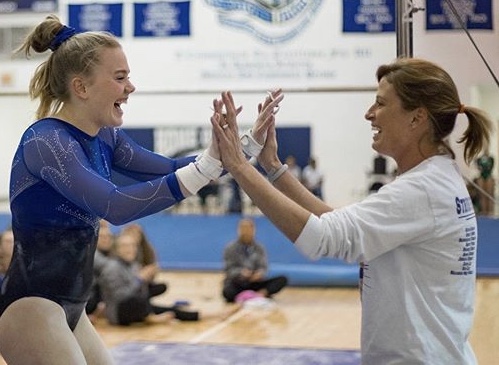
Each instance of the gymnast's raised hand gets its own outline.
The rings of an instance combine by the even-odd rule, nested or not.
[[[333,209],[313,195],[291,174],[287,172],[287,165],[281,163],[277,155],[277,146],[275,126],[275,114],[282,99],[282,94],[274,98],[272,94],[261,107],[259,115],[261,123],[261,130],[265,130],[266,138],[263,147],[257,158],[261,166],[266,170],[267,179],[248,161],[243,150],[244,141],[240,141],[237,122],[237,111],[231,92],[223,92],[219,104],[211,118],[212,127],[223,167],[229,172],[251,199],[256,206],[293,242],[298,238],[311,213],[319,215]],[[222,114],[222,107],[225,107],[225,114]]]
[[[230,173],[229,165],[247,162],[247,157],[258,157],[264,146],[269,128],[273,127],[275,123],[275,114],[279,109],[279,104],[284,98],[281,88],[269,93],[264,102],[258,105],[258,116],[252,128],[247,131],[240,136],[236,119],[240,109],[236,107],[231,92],[223,92],[221,100],[214,101],[214,112],[211,120],[213,127],[213,132],[219,144],[219,148],[224,148],[224,153],[220,155],[225,167]],[[220,142],[222,135],[224,140]],[[225,108],[225,112],[221,111]]]

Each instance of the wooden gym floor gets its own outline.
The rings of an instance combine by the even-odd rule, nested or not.
[[[219,318],[212,318],[193,323],[181,322],[163,323],[122,328],[111,327],[103,320],[99,320],[96,325],[106,344],[111,347],[127,341],[137,340],[196,343],[243,344],[262,346],[319,348],[330,349],[360,349],[360,322],[361,312],[358,288],[331,288],[287,287],[275,297],[276,306],[273,310],[259,309],[241,309],[226,320]],[[171,304],[177,300],[189,300],[193,308],[199,309],[206,314],[221,313],[231,310],[221,297],[220,292],[222,276],[219,272],[163,272],[158,280],[166,281],[169,286],[168,291],[156,299],[158,303]],[[499,278],[480,278],[477,282],[477,296],[475,321],[471,336],[471,341],[480,365],[498,364],[499,353]]]
[[[221,276],[220,272],[169,272],[160,274],[158,281],[166,281],[170,287],[166,293],[154,299],[157,303],[170,305],[177,300],[189,300],[193,309],[198,309],[209,317],[197,322],[177,322],[143,324],[126,327],[115,327],[108,325],[104,319],[97,320],[95,326],[108,346],[113,347],[128,341],[152,341],[224,344],[242,344],[275,347],[296,347],[330,349],[359,349],[360,319],[360,302],[357,288],[332,288],[288,287],[276,296],[274,308],[268,309],[242,308],[226,317],[220,316],[210,317],[214,314],[230,313],[235,307],[225,304],[220,295]],[[496,365],[499,357],[499,278],[479,278],[477,282],[476,312],[471,341],[480,365]]]

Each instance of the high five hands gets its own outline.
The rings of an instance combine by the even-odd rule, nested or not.
[[[264,147],[267,137],[269,129],[273,130],[275,122],[275,115],[279,110],[279,103],[283,100],[284,96],[281,89],[269,92],[263,103],[258,104],[258,116],[252,128],[240,137],[237,122],[237,116],[241,109],[236,107],[231,91],[222,92],[221,96],[221,100],[214,100],[213,104],[214,108],[214,113],[210,119],[212,124],[214,137],[217,143],[222,163],[229,172],[236,167],[248,161],[245,155],[252,157],[257,157]],[[225,107],[225,113],[222,111]]]
[[[259,144],[263,146],[266,140],[268,128],[275,123],[275,116],[279,110],[279,103],[283,100],[284,96],[281,89],[277,89],[273,91],[267,91],[268,95],[265,99],[264,103],[258,103],[258,116],[256,121],[251,131],[252,136]]]

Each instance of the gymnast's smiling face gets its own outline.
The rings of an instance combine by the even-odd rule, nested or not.
[[[107,126],[110,127],[120,126],[123,122],[123,114],[122,105],[127,103],[129,95],[135,91],[135,87],[131,82],[129,78],[130,71],[125,53],[121,47],[103,47],[100,51],[99,60],[88,78],[82,78],[85,85],[84,93],[85,104],[88,108],[87,111],[90,115],[90,121],[98,128]]]

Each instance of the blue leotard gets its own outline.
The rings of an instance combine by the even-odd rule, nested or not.
[[[46,298],[58,303],[65,309],[68,325],[74,330],[87,301],[92,280],[92,268],[100,217],[118,225],[158,212],[183,199],[174,171],[192,161],[194,157],[172,159],[156,154],[137,145],[120,128],[102,128],[97,136],[92,137],[64,121],[52,118],[45,118],[36,122],[24,132],[13,161],[10,186],[10,202],[15,243],[12,261],[3,283],[0,298],[0,314],[13,302],[21,297],[34,296]],[[127,186],[117,186],[111,182],[111,170],[115,170],[135,179],[138,183]]]

